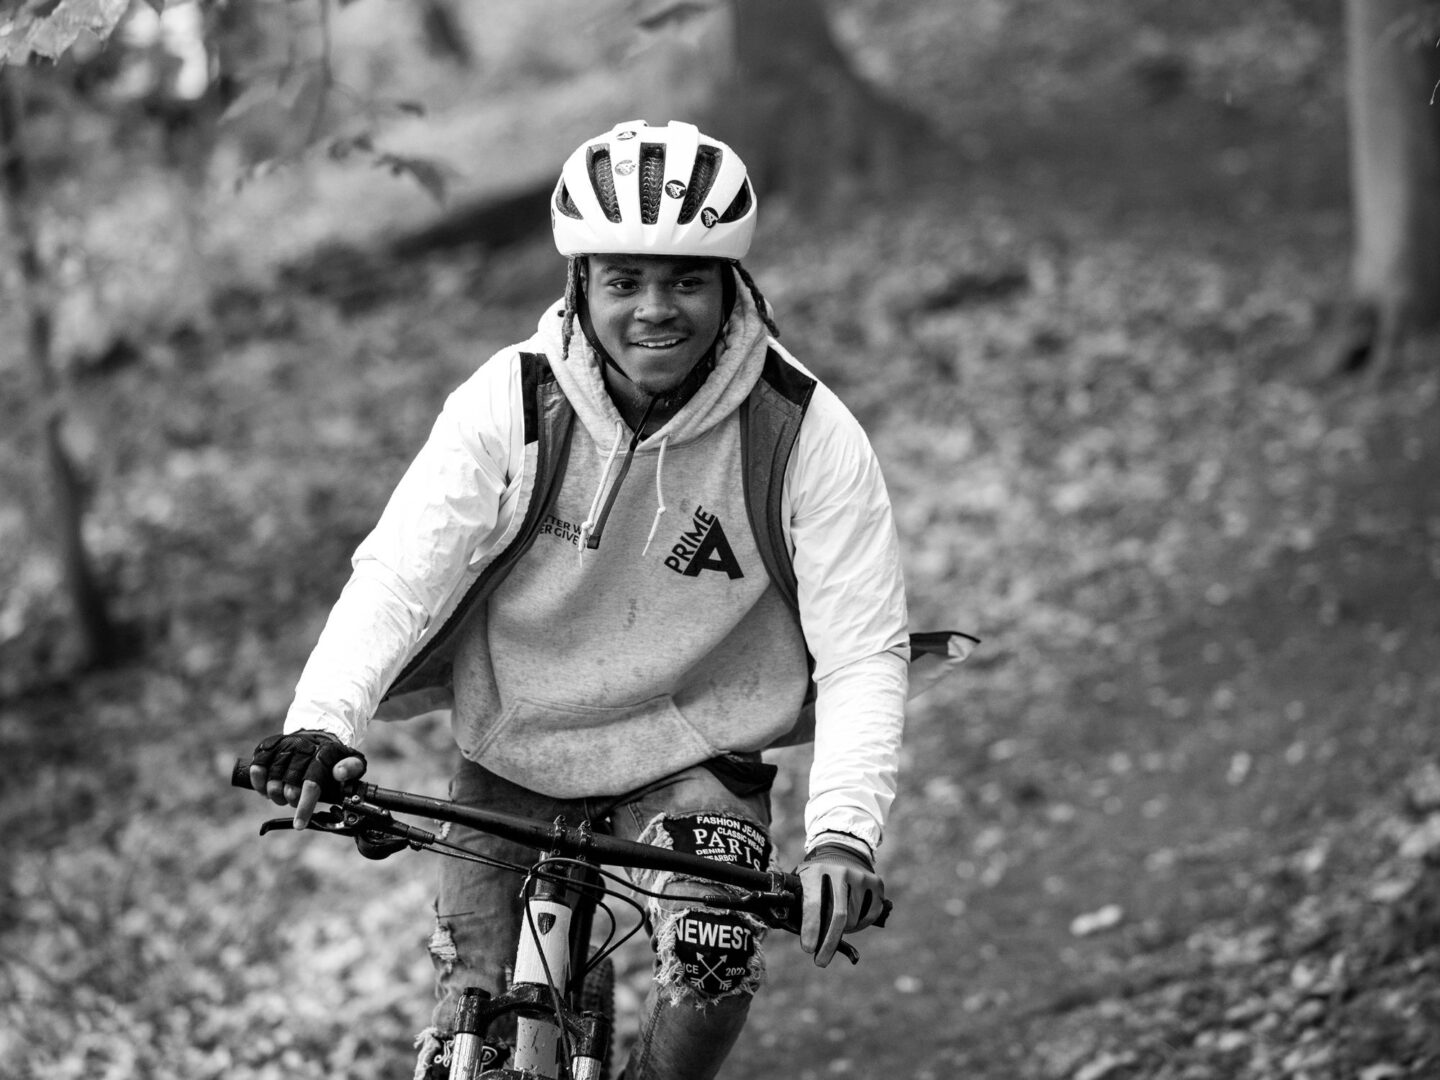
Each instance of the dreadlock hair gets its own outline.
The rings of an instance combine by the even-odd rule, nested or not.
[[[762,293],[750,274],[738,260],[731,264],[747,288],[757,309],[758,313],[771,336],[778,339],[780,332],[777,325],[771,316],[769,306]]]
[[[572,256],[568,258],[562,329],[562,361],[568,361],[569,347],[573,335],[582,275],[584,271],[582,264],[582,256]]]
[[[562,331],[562,360],[568,360],[569,348],[573,335],[580,294],[585,273],[584,256],[569,256],[567,268]],[[758,313],[770,335],[778,339],[781,334],[770,312],[768,303],[751,275],[738,260],[724,260],[734,269],[749,292]]]

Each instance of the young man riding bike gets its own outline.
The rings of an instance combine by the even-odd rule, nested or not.
[[[635,120],[584,143],[565,163],[551,203],[554,242],[568,261],[566,297],[546,310],[533,337],[494,355],[454,392],[368,539],[302,675],[282,733],[262,741],[252,761],[251,783],[307,822],[326,778],[353,779],[365,770],[358,747],[369,719],[449,706],[461,760],[450,797],[479,806],[547,818],[585,819],[619,836],[762,867],[771,859],[768,746],[813,737],[816,746],[805,815],[803,949],[827,966],[842,933],[868,927],[881,912],[884,888],[873,861],[893,795],[907,679],[906,603],[890,503],[869,441],[842,403],[781,347],[765,301],[742,265],[756,224],[756,202],[744,165],[730,148],[682,122],[655,128]],[[763,926],[744,913],[707,913],[708,935],[688,933],[699,916],[676,899],[650,905],[658,965],[626,1077],[713,1078],[739,1033],[763,973]],[[452,1031],[454,1006],[465,985],[502,990],[521,926],[514,877],[471,862],[443,860],[432,946],[439,998],[417,1073]],[[517,858],[497,840],[478,846]]]

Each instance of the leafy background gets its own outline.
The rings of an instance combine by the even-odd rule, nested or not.
[[[767,201],[752,266],[792,348],[839,392],[872,433],[898,511],[916,626],[971,629],[986,641],[964,672],[912,708],[901,794],[882,859],[897,911],[889,929],[860,936],[861,966],[813,971],[791,940],[770,942],[771,984],[727,1075],[1063,1078],[1421,1078],[1438,1068],[1440,771],[1436,768],[1440,570],[1435,368],[1343,379],[1320,363],[1348,261],[1343,72],[1338,3],[1215,3],[849,0],[832,5],[845,42],[866,74],[930,118],[963,152],[952,172],[832,205],[799,193]],[[14,316],[0,312],[1,571],[0,1062],[15,1077],[375,1077],[408,1075],[409,1040],[427,1015],[430,864],[416,856],[374,865],[322,837],[255,837],[265,806],[223,787],[229,761],[274,728],[357,544],[452,386],[493,350],[525,333],[561,283],[548,242],[404,262],[383,255],[383,239],[437,212],[422,186],[323,156],[254,176],[247,163],[284,147],[290,122],[259,107],[238,118],[210,173],[195,180],[158,167],[140,139],[119,143],[102,117],[64,114],[44,239],[66,268],[60,343],[72,389],[67,434],[92,482],[91,540],[137,655],[117,669],[70,679],[55,565],[43,528]],[[478,63],[468,75],[428,62],[392,4],[349,4],[333,26],[340,76],[373,94],[427,104],[382,126],[388,148],[442,158],[452,201],[503,191],[548,172],[577,140],[685,86],[617,3],[476,4]],[[379,783],[441,792],[453,750],[441,722],[378,726],[367,748]],[[789,753],[776,800],[781,849],[797,856],[806,760]],[[627,953],[620,1001],[632,1005],[646,974],[643,952]]]

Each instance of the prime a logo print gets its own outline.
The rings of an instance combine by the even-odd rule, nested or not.
[[[718,517],[705,511],[703,506],[697,506],[690,528],[683,532],[665,559],[665,566],[685,576],[695,577],[705,570],[723,572],[732,580],[744,577],[743,572]]]

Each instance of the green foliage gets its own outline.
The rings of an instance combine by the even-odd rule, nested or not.
[[[443,163],[425,156],[384,151],[375,147],[380,127],[389,117],[423,117],[426,107],[418,101],[374,96],[341,83],[334,75],[330,21],[331,0],[316,0],[302,7],[289,0],[274,0],[228,18],[202,20],[208,38],[203,44],[213,62],[223,54],[234,66],[217,73],[238,88],[219,115],[220,126],[233,128],[258,113],[268,114],[268,123],[286,128],[279,152],[264,154],[248,163],[239,183],[295,164],[308,152],[328,153],[333,159],[362,158],[393,175],[411,179],[436,200],[443,202],[452,173]],[[87,57],[103,46],[122,56],[111,63],[123,66],[137,63],[123,56],[129,48],[116,34],[131,9],[130,0],[6,0],[0,11],[0,64],[24,64],[34,57],[56,61],[84,45]],[[250,47],[260,46],[258,54],[236,58],[237,48],[221,39],[237,22],[250,28]],[[152,11],[164,15],[165,0],[147,0]],[[347,8],[354,0],[340,0],[339,9]],[[310,20],[300,14],[306,7],[314,14]],[[138,51],[164,47],[146,43]],[[194,0],[198,5],[213,6],[209,0]],[[201,123],[215,123],[207,115]]]
[[[438,203],[443,203],[455,171],[438,158],[388,151],[379,145],[381,124],[388,118],[423,118],[427,111],[424,104],[411,100],[373,98],[338,84],[325,59],[296,67],[274,70],[254,76],[219,118],[222,128],[239,125],[258,111],[278,114],[280,125],[300,135],[286,140],[292,149],[259,156],[236,176],[236,187],[280,170],[301,167],[312,155],[323,155],[334,161],[362,160],[393,175],[413,180]]]
[[[59,59],[83,37],[96,41],[103,41],[110,36],[130,8],[130,0],[5,0],[0,5],[0,64],[24,64],[33,56],[54,60]],[[165,0],[148,0],[159,11]]]

